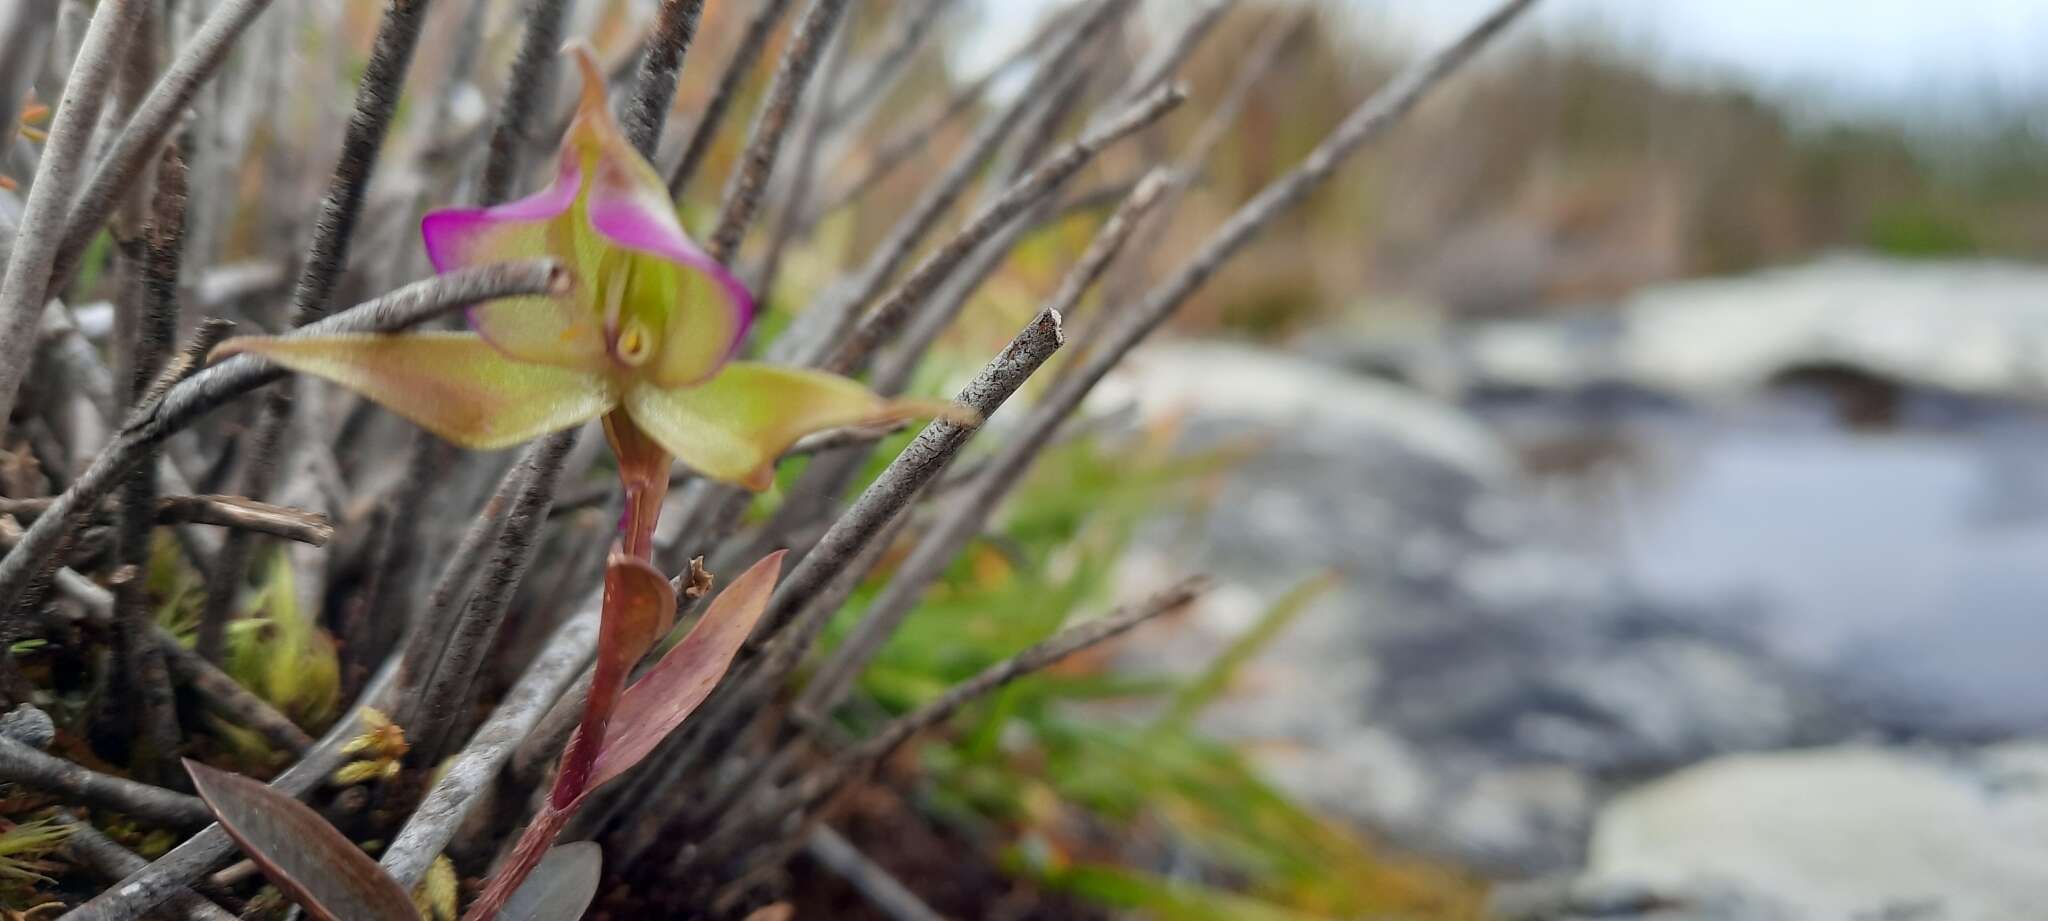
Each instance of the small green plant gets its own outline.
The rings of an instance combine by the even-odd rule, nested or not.
[[[333,642],[299,607],[294,572],[284,550],[271,553],[251,609],[253,613],[230,624],[225,671],[303,726],[323,726],[333,718],[340,705],[340,664]]]
[[[19,823],[10,823],[0,818],[0,892],[24,893],[35,884],[50,882],[49,877],[44,874],[56,868],[44,858],[60,846],[71,833],[73,829],[51,817]]]

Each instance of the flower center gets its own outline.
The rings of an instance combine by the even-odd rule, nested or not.
[[[629,292],[633,281],[634,261],[621,253],[606,253],[599,272],[603,293],[603,321],[609,337],[609,351],[616,362],[630,368],[642,367],[653,355],[659,343],[659,332],[646,319],[630,309]]]
[[[612,350],[618,360],[631,367],[640,367],[653,354],[656,337],[638,317],[627,317],[623,321]]]

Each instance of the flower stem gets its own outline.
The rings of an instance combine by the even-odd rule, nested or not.
[[[671,458],[620,410],[614,410],[603,418],[604,429],[616,457],[625,500],[620,527],[621,540],[627,554],[642,560],[651,560],[654,530],[668,487],[668,475]]]
[[[562,827],[580,806],[588,791],[608,724],[620,696],[631,663],[600,654],[581,720],[566,746],[548,799],[522,834],[511,855],[464,917],[464,921],[490,921],[543,858]],[[619,551],[644,562],[651,559],[655,526],[667,491],[671,457],[641,431],[623,412],[615,411],[603,417],[604,431],[617,459],[624,501],[619,530]],[[621,631],[621,603],[608,577],[602,610],[601,635]]]

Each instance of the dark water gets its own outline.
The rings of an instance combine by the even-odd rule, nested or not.
[[[1564,406],[1525,401],[1483,409],[1522,451],[1548,504],[1569,523],[1569,536],[1611,555],[1626,576],[1651,597],[1746,633],[1772,654],[1817,673],[1900,728],[1950,735],[1999,734],[2048,728],[2048,413],[2020,406],[1909,398],[1877,428],[1848,424],[1831,397],[1803,390],[1777,390],[1737,406],[1710,410],[1628,400]]]

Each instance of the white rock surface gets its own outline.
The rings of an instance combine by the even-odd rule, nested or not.
[[[1615,798],[1597,820],[1582,890],[1647,890],[1682,906],[1699,894],[1749,893],[1751,903],[1781,906],[1794,918],[1833,921],[1902,918],[1930,921],[2022,921],[2044,917],[2048,903],[2048,742],[2015,742],[1964,753],[1846,747],[1718,758]]]
[[[1108,402],[1134,401],[1142,414],[1155,416],[1185,411],[1279,427],[1336,424],[1370,430],[1418,454],[1437,460],[1480,480],[1500,481],[1514,465],[1499,441],[1463,412],[1407,388],[1308,362],[1285,352],[1227,343],[1172,343],[1149,346],[1127,359],[1126,371],[1107,380],[1096,392]]]
[[[1301,350],[1361,369],[1395,373],[1412,383],[1453,394],[1464,388],[1505,388],[1563,393],[1614,384],[1711,402],[1739,397],[1791,369],[1841,365],[1910,385],[1972,396],[2048,400],[2048,267],[1996,261],[1905,261],[1842,253],[1804,264],[1736,276],[1646,285],[1617,303],[1580,311],[1476,323],[1449,334],[1358,342],[1311,339],[1298,344]]]
[[[1706,395],[1735,393],[1761,383],[1787,367],[1835,361],[1911,383],[1975,395],[2048,397],[2048,268],[1996,262],[1907,262],[1843,255],[1800,266],[1744,276],[1648,287],[1622,305],[1626,324],[1618,349],[1619,365],[1630,380],[1679,392]]]

